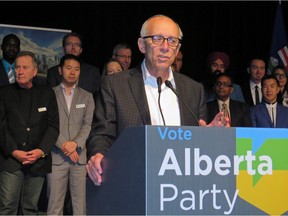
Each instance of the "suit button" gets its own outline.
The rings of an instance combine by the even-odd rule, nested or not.
[[[27,131],[30,131],[30,128],[28,126]]]
[[[26,146],[26,143],[25,142],[21,145]]]

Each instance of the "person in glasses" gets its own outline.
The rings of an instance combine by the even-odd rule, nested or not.
[[[216,94],[214,90],[214,85],[216,76],[221,73],[225,73],[229,74],[230,59],[227,53],[219,51],[215,51],[211,53],[210,53],[207,58],[207,69],[206,76],[203,82],[207,103],[216,99]],[[230,96],[231,98],[238,101],[245,102],[245,101],[240,85],[234,83],[233,88],[234,89],[231,95]]]
[[[98,93],[101,79],[101,76],[98,68],[85,62],[81,61],[81,69],[80,67],[81,72],[78,81],[76,85],[89,92],[93,94],[94,101]],[[63,50],[64,54],[73,54],[79,58],[83,50],[83,40],[81,35],[75,32],[67,33],[63,38],[62,42]],[[61,83],[62,79],[62,75],[60,75],[59,70],[59,64],[47,70],[47,82],[48,86],[53,87],[57,86]],[[65,202],[64,210],[64,214],[73,214],[71,200],[68,192]],[[68,190],[69,193],[69,187]]]
[[[95,98],[98,92],[101,78],[100,73],[98,68],[85,62],[81,61],[81,73],[78,81],[77,86],[82,88],[87,91],[93,94],[94,98]],[[74,32],[66,34],[63,38],[62,43],[64,54],[72,54],[76,56],[80,57],[81,54],[83,50],[82,36],[77,33]],[[59,65],[57,65],[47,70],[47,82],[50,87],[54,87],[60,84],[62,80],[62,76],[59,73]]]
[[[220,73],[216,78],[214,85],[214,89],[216,93],[216,99],[213,101],[207,103],[208,115],[208,121],[212,121],[215,115],[220,111],[221,111],[230,118],[230,125],[233,127],[252,127],[252,123],[250,115],[250,106],[242,102],[231,99],[231,95],[234,89],[233,78],[229,75],[224,73]]]
[[[123,68],[123,70],[128,70],[130,66],[131,62],[132,52],[131,48],[128,44],[124,43],[119,43],[114,47],[113,52],[112,58],[113,58],[119,61],[121,64]]]
[[[272,73],[277,79],[279,82],[280,91],[279,92],[277,95],[277,102],[287,107],[288,107],[288,90],[287,73],[287,69],[283,66],[278,66],[274,68],[273,67]]]
[[[102,181],[102,172],[101,161],[106,153],[117,138],[123,131],[126,127],[141,125],[163,125],[163,121],[157,104],[158,92],[157,78],[161,77],[162,81],[170,81],[179,94],[186,102],[193,113],[193,115],[170,89],[163,82],[161,85],[162,95],[160,103],[163,109],[163,115],[167,125],[171,125],[178,126],[183,125],[190,126],[209,126],[229,124],[229,119],[225,118],[220,121],[224,113],[219,113],[209,125],[206,125],[206,105],[203,86],[199,83],[180,73],[172,73],[171,66],[180,48],[183,35],[179,26],[175,21],[168,17],[163,15],[155,15],[143,23],[138,40],[138,48],[144,55],[144,60],[140,65],[127,71],[123,71],[109,76],[105,76],[102,80],[99,95],[96,102],[95,115],[90,138],[88,142],[87,148],[89,160],[86,166],[88,174],[95,185],[100,185]]]

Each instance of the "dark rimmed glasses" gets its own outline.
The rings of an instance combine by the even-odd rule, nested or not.
[[[164,36],[160,35],[153,35],[149,36],[145,36],[141,38],[144,39],[150,38],[152,39],[152,43],[158,46],[161,46],[164,42],[166,39],[168,44],[170,47],[176,47],[180,44],[182,40],[178,38],[174,37],[170,37],[166,38]]]

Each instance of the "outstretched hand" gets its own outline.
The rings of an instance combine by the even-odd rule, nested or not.
[[[97,154],[91,157],[86,166],[86,168],[88,175],[95,185],[99,186],[102,182],[102,171],[101,162],[104,156],[102,154],[98,153]]]
[[[217,113],[212,121],[207,126],[207,124],[204,120],[200,119],[199,121],[199,125],[201,126],[208,127],[230,127],[230,119],[228,117],[224,117],[224,113],[222,112],[218,112],[220,113]]]

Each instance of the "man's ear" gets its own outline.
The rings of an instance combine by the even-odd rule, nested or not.
[[[58,70],[59,73],[62,77],[61,67],[59,65]]]
[[[138,47],[141,52],[141,53],[145,53],[146,52],[145,49],[145,40],[141,38],[138,38],[138,42],[137,40],[138,44]]]

